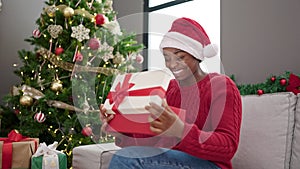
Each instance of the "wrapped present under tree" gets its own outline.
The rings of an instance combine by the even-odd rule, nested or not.
[[[35,152],[37,150],[37,146],[39,142],[39,138],[31,138],[25,137],[19,133],[15,130],[13,130],[9,133],[7,138],[0,138],[0,150],[1,156],[0,165],[2,169],[11,169],[18,168],[29,169],[30,167],[30,163],[31,157]]]
[[[56,149],[58,144],[59,143],[55,142],[47,147],[46,143],[40,143],[40,144],[37,150],[31,159],[31,169],[66,169],[67,167],[67,159],[66,154],[63,153],[57,150]]]

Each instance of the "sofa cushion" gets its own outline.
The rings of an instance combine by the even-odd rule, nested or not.
[[[298,94],[297,104],[296,105],[295,121],[294,138],[293,136],[292,150],[291,165],[291,169],[299,169],[300,167],[300,94]]]
[[[107,169],[112,156],[116,151],[120,149],[121,148],[117,147],[114,143],[106,143],[102,144],[95,144],[79,146],[74,148],[73,151],[72,168],[75,169]]]
[[[260,96],[254,95],[242,96],[242,104],[243,108],[240,141],[238,149],[232,161],[234,169],[289,169],[289,165],[291,156],[291,149],[294,121],[294,116],[297,97],[292,93],[284,92],[282,93],[265,94]]]

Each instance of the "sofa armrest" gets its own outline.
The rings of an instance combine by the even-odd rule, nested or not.
[[[294,135],[292,145],[292,150],[291,165],[290,169],[299,169],[300,165],[300,94],[297,95],[297,100],[295,116],[295,124]]]

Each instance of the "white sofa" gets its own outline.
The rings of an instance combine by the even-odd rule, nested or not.
[[[256,95],[252,95],[242,96],[243,113],[239,148],[232,161],[234,169],[300,169],[300,94],[297,96],[289,92],[285,92],[281,93],[265,94],[260,96]],[[107,143],[105,144],[99,144],[80,146],[73,149],[73,169],[103,169],[107,168],[110,160],[113,153],[120,148],[111,143]]]
[[[260,96],[254,95],[242,96],[243,110],[241,131],[239,148],[233,159],[233,163],[234,169],[300,169],[300,94],[297,96],[292,93],[286,92],[281,93],[265,94]]]

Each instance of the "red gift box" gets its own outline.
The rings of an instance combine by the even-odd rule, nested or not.
[[[145,106],[152,102],[161,105],[163,99],[170,80],[172,77],[170,74],[163,70],[156,70],[154,71],[150,71],[135,73],[129,73],[117,76],[115,80],[104,104],[104,106],[109,114],[115,114],[115,117],[110,122],[107,130],[109,131],[125,133],[136,133],[143,134],[154,135],[154,133],[150,131],[150,124],[148,118],[150,114],[146,109],[145,111]],[[185,110],[180,109],[173,107],[171,107],[174,112],[184,121],[185,115]]]
[[[148,118],[150,114],[148,113],[144,113],[142,114],[116,114],[114,118],[110,121],[108,127],[107,126],[107,131],[113,132],[128,133],[141,134],[152,135],[156,135],[150,129],[150,124]],[[179,118],[183,121],[185,121],[185,110],[173,107],[170,108],[179,116]]]
[[[31,157],[35,152],[37,149],[37,147],[39,140],[38,138],[31,138],[25,137],[20,134],[15,130],[13,130],[9,133],[7,138],[0,138],[0,158],[0,165],[2,169],[21,168],[30,168],[30,163]]]

